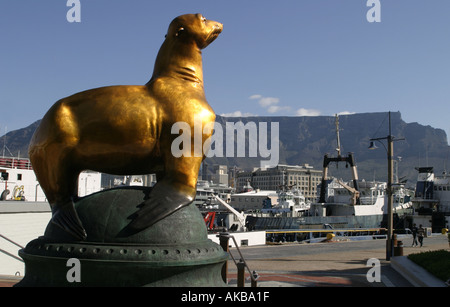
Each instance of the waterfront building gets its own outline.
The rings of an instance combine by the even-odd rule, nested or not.
[[[320,184],[322,176],[322,171],[314,170],[312,166],[305,164],[301,166],[295,165],[281,165],[271,168],[263,169],[259,168],[253,171],[241,172],[236,174],[236,192],[243,192],[246,186],[251,185],[255,190],[257,189],[263,191],[277,191],[294,187],[298,188],[305,197],[307,201],[315,201],[317,196],[317,186]]]

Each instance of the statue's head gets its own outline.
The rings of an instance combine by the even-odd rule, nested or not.
[[[201,14],[187,14],[179,16],[172,21],[169,27],[166,37],[178,40],[181,42],[189,43],[194,41],[200,49],[203,49],[216,39],[222,31],[223,27],[221,23],[209,20],[208,20]]]

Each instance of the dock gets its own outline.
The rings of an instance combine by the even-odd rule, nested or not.
[[[392,267],[391,261],[386,261],[386,240],[365,240],[361,241],[334,241],[323,243],[311,243],[307,244],[291,243],[239,248],[250,270],[258,273],[258,287],[411,287],[416,286]],[[402,238],[404,245],[403,252],[404,256],[414,253],[418,253],[433,250],[449,249],[447,237],[441,234],[434,234],[430,237],[425,238],[423,247],[411,247],[412,237],[406,236]],[[380,268],[380,282],[371,282],[366,278],[371,266],[367,266],[370,259],[379,260]],[[231,260],[228,265],[229,271],[229,284],[236,284],[237,270]],[[237,260],[239,256],[235,248],[230,249]],[[250,287],[250,281],[247,275],[245,287]]]

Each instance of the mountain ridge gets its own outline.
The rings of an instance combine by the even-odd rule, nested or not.
[[[223,132],[228,122],[234,124],[240,121],[244,124],[254,122],[258,128],[260,123],[267,123],[268,131],[267,136],[271,135],[270,128],[272,123],[279,123],[279,164],[299,165],[308,164],[317,169],[322,169],[323,156],[327,153],[331,156],[336,156],[337,139],[335,121],[335,116],[317,116],[311,117],[283,116],[225,117],[217,115],[216,122],[222,126]],[[396,163],[399,177],[414,181],[417,176],[417,172],[414,168],[420,166],[434,166],[437,174],[445,170],[450,150],[445,131],[441,129],[422,125],[416,122],[406,123],[401,117],[401,112],[391,112],[391,120],[392,134],[397,139],[405,138],[394,143],[394,159],[401,162]],[[359,177],[368,180],[387,180],[387,151],[382,147],[387,146],[386,141],[376,142],[377,150],[368,150],[370,138],[386,137],[388,133],[388,112],[378,112],[374,113],[359,113],[339,116],[341,155],[353,152],[358,166]],[[36,121],[27,127],[9,132],[0,138],[0,144],[4,144],[6,136],[6,149],[5,155],[28,157],[27,149],[33,133],[41,121]],[[223,138],[224,157],[213,157],[205,159],[208,164],[224,164],[230,167],[236,166],[242,169],[249,170],[260,166],[260,160],[269,160],[260,156],[254,157],[248,157],[249,133],[245,136],[246,158],[239,158],[236,154],[230,157],[225,157],[228,136]],[[351,173],[339,165],[330,175],[346,177]],[[237,137],[234,137],[233,144],[237,149]],[[267,149],[271,146],[269,137]],[[265,131],[258,130],[259,135]]]

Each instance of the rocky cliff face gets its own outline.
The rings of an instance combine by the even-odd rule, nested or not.
[[[334,116],[302,117],[263,117],[225,118],[218,116],[216,121],[224,126],[228,122],[241,121],[245,124],[249,122],[267,122],[268,128],[273,121],[279,123],[279,135],[280,141],[279,164],[299,165],[307,163],[318,169],[322,168],[323,157],[326,153],[336,157],[337,140]],[[394,143],[394,158],[398,161],[398,177],[407,179],[411,182],[416,180],[417,173],[414,167],[421,166],[434,166],[436,173],[442,172],[446,165],[450,151],[446,134],[443,130],[421,125],[417,123],[407,123],[402,120],[400,112],[391,113],[391,132],[397,139],[405,138]],[[339,116],[341,154],[345,155],[349,152],[353,152],[357,163],[360,179],[373,180],[387,180],[387,152],[381,143],[376,142],[378,149],[374,150],[368,149],[371,138],[386,137],[389,133],[389,127],[388,112],[381,113],[365,113]],[[218,163],[247,168],[259,167],[259,162],[262,157],[244,159],[235,157],[221,158],[212,157],[206,160],[208,164]],[[346,169],[344,165],[339,165],[335,170],[330,164],[331,175],[347,178],[351,178],[350,171]],[[387,146],[386,140],[383,145]]]

